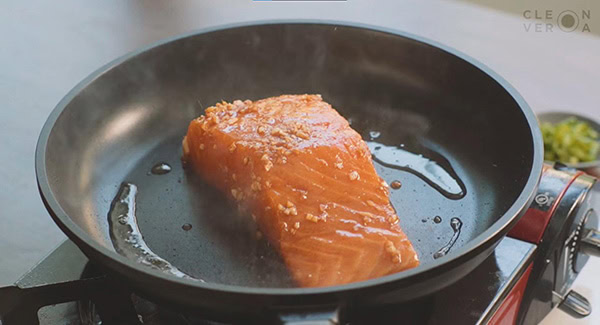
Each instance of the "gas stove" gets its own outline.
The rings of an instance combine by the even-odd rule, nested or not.
[[[281,324],[384,324],[400,322],[414,324],[538,324],[553,308],[558,307],[572,316],[579,318],[589,315],[591,310],[588,300],[569,288],[590,256],[600,254],[600,237],[597,210],[592,204],[600,201],[600,184],[595,178],[559,165],[554,167],[546,166],[534,201],[521,220],[497,246],[492,255],[467,276],[433,295],[410,303],[367,309],[358,308],[351,313],[323,315],[313,314],[328,321],[318,321],[291,314],[281,318]],[[66,241],[51,253],[12,286],[0,288],[0,316],[2,325],[59,324],[221,324],[194,314],[179,311],[176,306],[169,306],[147,300],[128,289],[127,285],[116,281],[89,262],[71,241]]]
[[[27,324],[34,324],[39,317],[39,324],[67,324],[71,325],[110,324],[218,324],[180,313],[175,309],[162,306],[139,297],[97,270],[71,241],[66,241],[17,282],[14,286],[0,289],[0,312],[4,315],[2,325]],[[493,254],[479,267],[467,277],[433,296],[426,299],[422,304],[431,310],[433,316],[426,324],[447,324],[448,319],[456,320],[456,324],[484,324],[491,319],[503,300],[509,295],[534,257],[536,249],[535,245],[511,238],[505,238],[500,243]],[[395,311],[386,309],[360,313],[361,323],[366,322],[372,312],[376,312],[378,320],[391,322],[405,316],[405,311],[398,312],[397,306]],[[50,303],[57,304],[45,307],[38,310],[39,306]]]

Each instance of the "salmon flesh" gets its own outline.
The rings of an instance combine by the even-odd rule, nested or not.
[[[375,278],[416,267],[419,263],[418,257],[411,243],[399,226],[399,219],[389,200],[389,187],[376,173],[368,147],[361,137],[342,116],[318,95],[284,95],[255,101],[222,102],[206,109],[205,114],[192,121],[183,142],[184,161],[206,181],[225,193],[255,220],[261,232],[279,252],[296,283],[303,287],[317,287],[343,284]]]

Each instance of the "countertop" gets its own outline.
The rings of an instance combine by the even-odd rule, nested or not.
[[[600,2],[594,1],[534,1],[506,1],[501,4],[489,0],[449,1],[377,1],[359,0],[337,1],[258,1],[244,0],[196,1],[107,0],[103,1],[17,1],[7,0],[0,3],[0,60],[3,64],[0,70],[0,156],[2,160],[0,171],[0,204],[3,208],[0,232],[0,285],[10,284],[65,239],[46,212],[38,195],[34,171],[34,150],[38,134],[47,116],[59,100],[80,80],[105,63],[126,53],[161,39],[208,26],[272,19],[322,19],[357,22],[394,28],[432,39],[458,49],[486,64],[505,78],[519,91],[535,111],[566,110],[598,118],[600,114],[600,55]],[[593,259],[577,280],[575,288],[589,299],[597,311],[584,320],[575,320],[558,311],[554,311],[542,324],[600,324],[600,282],[593,276],[600,271],[600,260]],[[577,31],[564,32],[555,24],[561,12],[570,10],[577,15]],[[547,24],[555,25],[549,31]],[[545,20],[549,12],[552,19]]]

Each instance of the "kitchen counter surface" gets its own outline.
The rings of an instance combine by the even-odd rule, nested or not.
[[[34,171],[34,150],[38,134],[46,118],[55,105],[77,82],[102,65],[124,54],[163,38],[209,26],[272,19],[323,19],[358,22],[401,30],[432,39],[458,49],[486,64],[505,78],[519,91],[535,111],[568,110],[600,119],[600,93],[598,89],[600,64],[600,1],[573,1],[566,6],[559,1],[510,1],[500,7],[493,1],[379,1],[355,0],[331,2],[319,1],[289,2],[237,0],[207,1],[122,1],[116,0],[94,1],[18,1],[8,0],[0,2],[0,60],[3,64],[0,74],[0,155],[3,165],[0,171],[0,204],[3,208],[0,232],[0,286],[10,284],[65,239],[46,212],[37,192]],[[587,297],[597,311],[586,319],[575,320],[555,310],[542,324],[600,324],[600,283],[595,276],[600,270],[600,260],[592,259],[577,281],[575,289]],[[578,31],[564,33],[556,26],[547,32],[546,22],[536,26],[535,15],[546,16],[549,9],[554,20],[564,9],[579,13]],[[587,24],[591,32],[579,32]],[[589,10],[590,16],[585,16],[580,10]]]

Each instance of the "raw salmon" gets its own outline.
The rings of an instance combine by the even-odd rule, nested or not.
[[[237,100],[232,103],[223,102],[207,109],[204,115],[192,121],[183,142],[184,160],[208,182],[220,189],[257,221],[260,230],[280,253],[288,269],[299,286],[314,287],[337,285],[379,277],[415,267],[419,264],[417,254],[398,224],[399,220],[389,200],[389,187],[376,173],[367,144],[343,117],[318,95],[284,95],[251,102]]]

